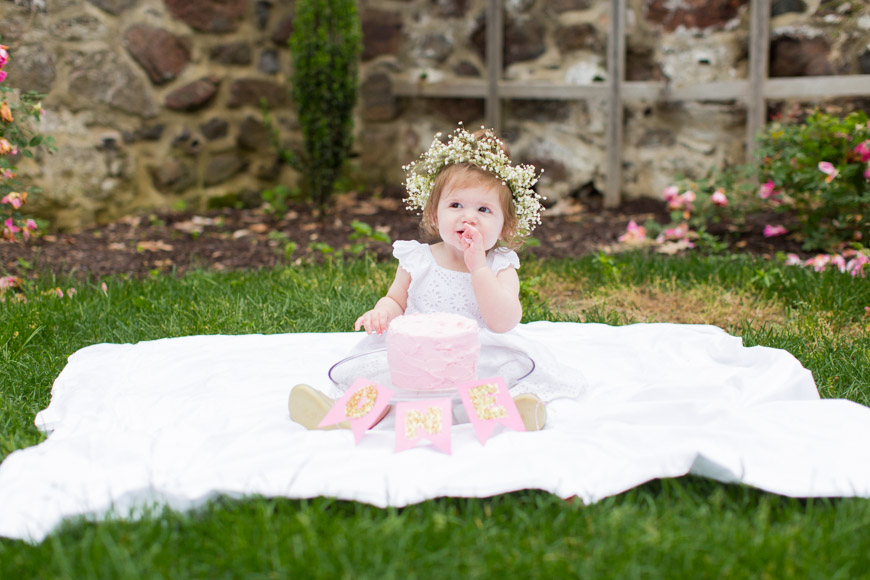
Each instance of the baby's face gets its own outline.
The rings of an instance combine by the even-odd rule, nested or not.
[[[437,207],[436,218],[440,237],[445,243],[462,251],[466,248],[461,239],[470,225],[479,231],[483,240],[483,246],[487,251],[496,245],[503,231],[505,220],[498,193],[498,188],[489,183],[474,180],[447,185],[442,193]]]

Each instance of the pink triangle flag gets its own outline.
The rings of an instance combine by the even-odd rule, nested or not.
[[[456,387],[478,438],[481,444],[485,444],[495,427],[500,424],[508,428],[519,431],[525,431],[521,416],[503,378],[495,377],[462,384]]]
[[[395,453],[414,447],[420,440],[427,439],[431,441],[434,447],[448,454],[451,452],[452,398],[439,398],[430,400],[401,402],[396,405],[396,413],[395,434],[396,438]]]
[[[356,443],[359,443],[365,432],[376,423],[394,395],[394,390],[364,378],[358,378],[336,402],[319,424],[319,427],[331,425],[345,421],[349,421]]]

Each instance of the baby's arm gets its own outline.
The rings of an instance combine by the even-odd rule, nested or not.
[[[495,332],[506,332],[514,328],[522,318],[522,308],[519,298],[519,280],[516,270],[512,267],[503,268],[496,276],[488,266],[482,266],[472,271],[472,286],[483,318],[488,328]]]
[[[387,328],[392,319],[403,314],[407,305],[408,291],[411,279],[410,273],[398,266],[394,280],[386,295],[377,302],[374,308],[365,313],[357,319],[354,326],[355,330],[365,329],[368,334],[373,333],[382,334]]]
[[[486,263],[486,254],[482,244],[483,240],[479,231],[474,226],[468,226],[462,237],[464,248],[464,260],[467,268],[472,274],[472,286],[483,318],[488,328],[495,332],[507,332],[518,324],[522,316],[522,309],[519,299],[519,281],[516,269],[512,267],[504,268],[496,275]]]

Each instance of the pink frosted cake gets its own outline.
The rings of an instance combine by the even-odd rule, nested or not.
[[[416,314],[400,316],[392,320],[386,334],[387,360],[393,386],[404,390],[435,390],[448,388],[477,378],[477,364],[480,352],[479,326],[475,321],[457,314],[438,313],[434,314]]]

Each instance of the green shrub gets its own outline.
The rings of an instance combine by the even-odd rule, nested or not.
[[[830,249],[845,242],[867,240],[870,233],[870,131],[867,114],[860,110],[843,118],[816,110],[802,122],[777,122],[770,124],[759,140],[757,159],[759,182],[768,189],[760,192],[767,206],[779,212],[789,212],[798,220],[798,233],[806,250]]]
[[[304,150],[298,162],[303,178],[304,189],[310,200],[321,209],[325,210],[352,143],[353,113],[358,93],[358,62],[362,44],[361,29],[355,0],[298,0],[293,32],[289,42],[293,60],[292,93],[297,109],[299,123],[302,129]]]

